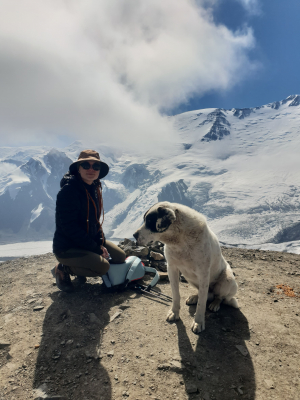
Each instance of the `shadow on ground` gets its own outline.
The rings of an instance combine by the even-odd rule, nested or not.
[[[33,385],[36,390],[36,398],[42,398],[47,394],[47,398],[82,400],[93,399],[110,400],[112,396],[111,383],[107,372],[101,363],[102,356],[100,348],[106,325],[110,322],[109,309],[123,302],[130,293],[115,295],[99,284],[88,284],[78,287],[74,293],[69,294],[61,292],[54,292],[51,296],[53,302],[46,313],[43,325],[43,335],[37,360]]]
[[[250,337],[248,322],[242,311],[223,305],[218,313],[206,311],[206,327],[205,331],[201,332],[197,338],[194,348],[191,343],[186,330],[191,328],[185,326],[181,320],[177,322],[179,351],[183,362],[186,367],[183,372],[183,378],[187,391],[193,391],[197,387],[201,395],[200,399],[233,400],[242,397],[245,399],[254,400],[256,389],[254,367],[249,354],[243,355],[236,346],[241,346],[241,350],[246,349],[244,341]],[[193,393],[189,393],[189,399],[199,399],[199,394]],[[195,315],[196,307],[191,305],[190,310],[191,315]]]

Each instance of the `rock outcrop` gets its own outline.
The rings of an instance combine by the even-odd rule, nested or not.
[[[164,244],[158,241],[148,246],[139,246],[133,241],[129,239],[125,238],[123,241],[119,242],[118,246],[125,251],[127,257],[132,256],[137,256],[141,259],[145,266],[150,266],[157,269],[159,271],[163,272],[167,272],[167,264],[164,255]]]

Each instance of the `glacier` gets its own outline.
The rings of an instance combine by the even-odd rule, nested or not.
[[[300,162],[300,95],[292,95],[283,100],[258,107],[243,109],[207,109],[191,111],[171,117],[176,133],[173,143],[157,155],[144,149],[140,152],[125,150],[121,151],[108,144],[96,143],[92,145],[100,154],[102,159],[110,165],[110,172],[103,182],[103,192],[105,215],[104,230],[107,237],[116,241],[128,237],[140,226],[144,213],[156,202],[165,200],[185,204],[204,214],[223,245],[300,252],[300,176],[299,172]],[[92,146],[78,141],[64,148],[52,149],[46,146],[25,148],[0,148],[0,244],[40,240],[51,240],[54,229],[55,200],[60,180],[71,162],[75,160],[81,149]]]

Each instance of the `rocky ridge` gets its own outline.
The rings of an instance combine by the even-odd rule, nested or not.
[[[133,241],[125,237],[125,239],[119,243],[119,247],[123,249],[127,257],[131,256],[135,256],[140,257],[145,266],[149,266],[154,268],[158,270],[161,277],[164,277],[167,272],[167,264],[164,255],[164,244],[157,241],[150,245],[146,246],[139,246]]]

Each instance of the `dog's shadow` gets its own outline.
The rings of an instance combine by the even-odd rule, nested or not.
[[[222,304],[220,311],[218,313],[214,313],[207,310],[205,315],[206,329],[198,335],[190,340],[191,334],[187,335],[187,330],[190,326],[186,327],[181,320],[177,322],[179,350],[184,365],[183,376],[185,385],[190,399],[198,399],[199,391],[203,399],[230,400],[236,399],[241,396],[246,399],[254,399],[256,390],[254,369],[252,361],[245,345],[245,340],[250,338],[250,334],[247,320],[241,311]],[[190,315],[195,315],[196,306],[189,306]]]
[[[58,396],[67,399],[80,400],[94,398],[98,396],[103,400],[110,400],[112,396],[111,384],[108,373],[101,363],[102,355],[100,351],[102,336],[105,331],[105,327],[110,321],[109,311],[111,307],[121,304],[131,293],[125,292],[117,296],[106,289],[103,289],[103,285],[87,283],[73,293],[54,292],[50,295],[53,301],[46,313],[43,324],[43,334],[36,365],[33,387],[36,391],[37,396]]]

